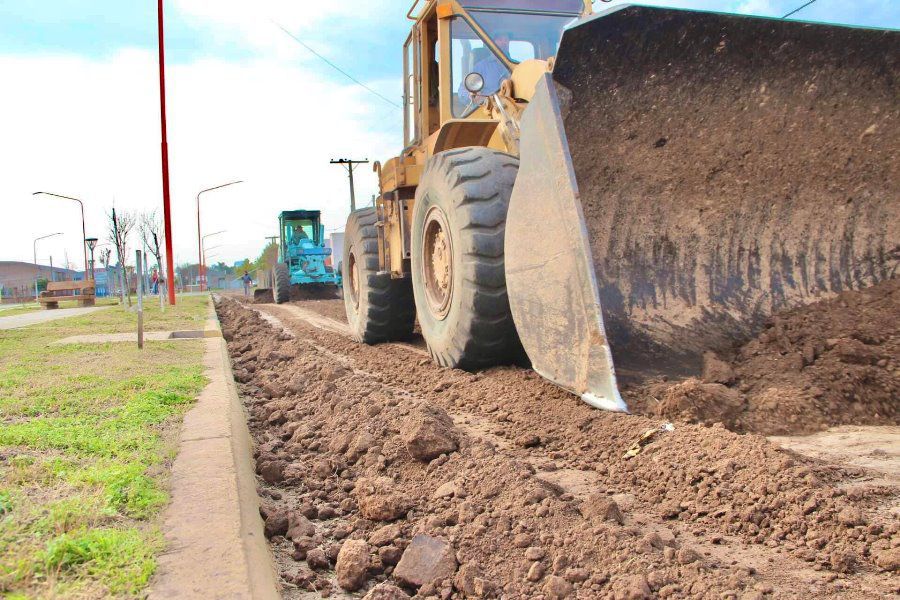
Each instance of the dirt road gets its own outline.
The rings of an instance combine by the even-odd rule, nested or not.
[[[900,483],[894,470],[873,471],[851,461],[817,460],[786,450],[760,436],[675,419],[669,429],[663,417],[613,414],[594,410],[525,369],[503,367],[476,374],[437,368],[416,343],[369,347],[356,344],[342,332],[338,300],[286,305],[243,305],[225,298],[218,308],[256,443],[264,516],[288,597],[315,597],[347,592],[377,598],[429,597],[594,598],[706,597],[715,598],[889,598],[900,591]],[[896,465],[895,431],[868,451]]]

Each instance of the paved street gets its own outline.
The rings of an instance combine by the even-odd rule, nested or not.
[[[107,306],[94,307],[70,308],[51,310],[40,310],[13,316],[4,317],[0,316],[0,330],[11,329],[18,328],[63,318],[82,315],[107,308]]]

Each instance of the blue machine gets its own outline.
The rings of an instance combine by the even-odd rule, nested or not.
[[[310,286],[316,284],[340,287],[342,282],[339,274],[330,263],[332,249],[325,246],[325,233],[319,210],[294,210],[282,212],[279,216],[279,233],[280,239],[278,264],[274,267],[272,275],[272,289],[275,302],[282,303],[289,300],[290,285]]]

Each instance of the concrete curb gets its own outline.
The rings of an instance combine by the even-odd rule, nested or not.
[[[207,331],[217,331],[219,336],[205,338],[204,367],[209,383],[185,418],[182,428],[178,454],[172,471],[171,502],[165,512],[163,528],[168,548],[159,558],[159,567],[149,592],[149,598],[242,598],[268,600],[280,597],[273,560],[263,533],[252,453],[252,444],[244,412],[233,377],[226,344],[220,333],[221,329],[211,303]]]

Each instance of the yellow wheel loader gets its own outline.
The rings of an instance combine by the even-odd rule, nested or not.
[[[400,155],[378,165],[380,192],[375,207],[351,213],[346,228],[344,294],[349,322],[357,340],[370,344],[410,337],[417,318],[433,359],[446,367],[474,369],[527,358],[538,373],[601,409],[627,410],[617,388],[613,360],[623,372],[687,374],[696,369],[703,351],[726,349],[754,334],[773,312],[896,277],[900,249],[900,32],[631,5],[592,14],[589,0],[430,0],[409,10],[413,28],[404,48],[404,148]]]

